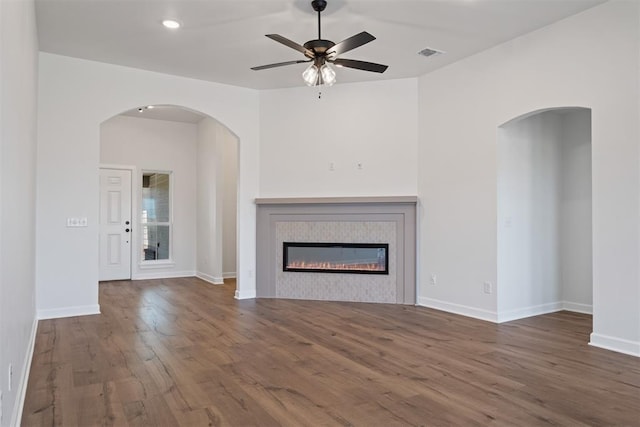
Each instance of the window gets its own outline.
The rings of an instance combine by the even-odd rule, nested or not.
[[[142,181],[142,206],[141,219],[142,241],[142,258],[143,262],[149,262],[167,260],[171,260],[171,186],[171,174],[164,172],[143,172]]]

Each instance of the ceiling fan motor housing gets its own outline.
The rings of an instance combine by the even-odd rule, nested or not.
[[[304,47],[314,52],[314,57],[322,57],[326,56],[327,51],[335,45],[333,41],[321,39],[317,39],[315,40],[311,40],[305,43]]]

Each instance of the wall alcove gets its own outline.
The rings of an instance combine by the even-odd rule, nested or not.
[[[498,265],[497,302],[498,321],[502,322],[560,310],[592,313],[592,234],[591,109],[574,107],[540,110],[516,118],[500,126],[498,130],[497,219]]]

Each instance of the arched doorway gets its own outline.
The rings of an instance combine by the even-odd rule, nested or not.
[[[100,163],[103,170],[128,170],[132,177],[131,222],[134,230],[131,236],[130,279],[142,279],[196,276],[215,284],[222,284],[224,278],[236,279],[236,229],[238,178],[238,138],[221,123],[209,116],[183,107],[171,105],[154,105],[137,107],[107,120],[100,125]],[[101,269],[106,249],[101,233],[100,251]]]
[[[592,247],[591,148],[591,110],[584,108],[557,108],[532,112],[514,119],[498,128],[498,225],[497,230],[498,252],[498,278],[497,291],[498,321],[501,322],[561,310],[592,313]]]

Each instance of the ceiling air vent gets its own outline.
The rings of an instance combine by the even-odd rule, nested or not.
[[[425,57],[429,57],[439,55],[444,53],[446,52],[439,50],[430,48],[426,48],[417,53]]]

